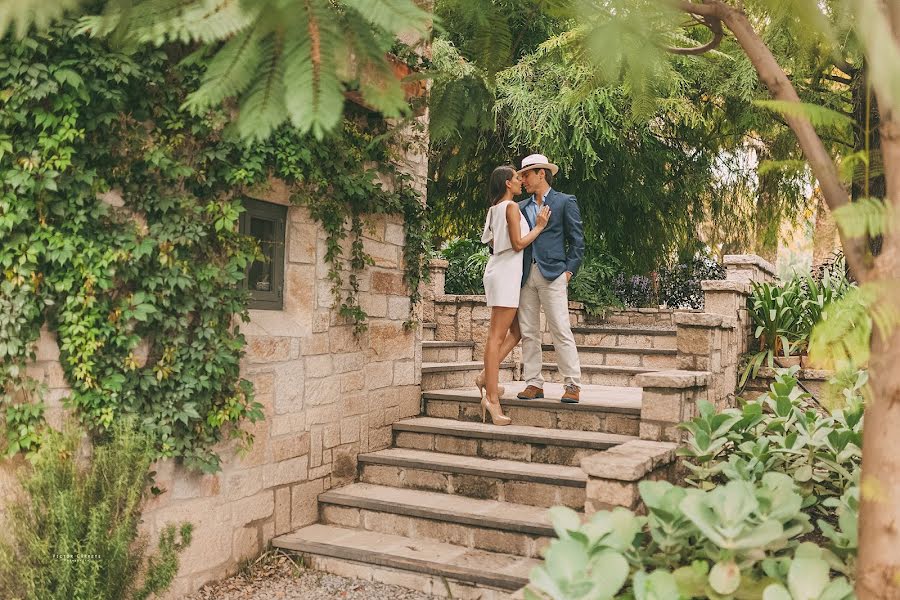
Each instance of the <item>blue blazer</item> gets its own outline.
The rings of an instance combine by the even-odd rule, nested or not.
[[[551,188],[545,200],[551,211],[551,216],[547,226],[534,242],[525,249],[523,259],[524,263],[522,285],[526,282],[531,269],[532,257],[537,256],[536,261],[541,273],[548,281],[552,281],[567,271],[575,275],[582,264],[585,249],[583,227],[578,204],[575,196],[559,192]],[[533,195],[527,199],[519,202],[520,209],[532,229],[536,226],[525,209],[536,201]]]

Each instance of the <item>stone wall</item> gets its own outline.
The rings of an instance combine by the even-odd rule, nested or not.
[[[421,328],[404,329],[411,302],[403,281],[403,218],[381,215],[368,218],[364,231],[364,247],[375,261],[360,277],[360,303],[370,316],[368,330],[357,339],[352,326],[337,317],[327,273],[325,233],[305,208],[289,206],[286,228],[284,309],[280,310],[250,310],[250,323],[240,325],[248,344],[241,365],[242,375],[254,383],[256,398],[264,407],[265,420],[248,427],[257,439],[249,452],[240,456],[229,442],[218,447],[224,468],[211,476],[190,472],[167,459],[155,465],[157,486],[164,492],[148,501],[144,510],[144,530],[153,540],[166,523],[188,521],[194,524],[194,540],[182,556],[180,571],[168,597],[177,598],[237,571],[242,563],[263,553],[272,537],[318,520],[317,494],[355,479],[358,453],[389,447],[393,422],[420,413]],[[68,393],[54,334],[44,330],[38,345],[37,361],[28,371],[49,386],[48,419],[53,425],[62,422],[61,399]],[[291,189],[275,179],[262,189],[245,191],[249,197],[290,206]],[[0,493],[10,489],[16,464],[7,460],[0,472]],[[428,166],[423,159],[410,161],[421,184]]]
[[[482,360],[489,328],[491,309],[487,307],[485,295],[449,295],[444,293],[445,274],[448,264],[446,260],[433,258],[430,263],[431,282],[423,293],[423,320],[436,324],[435,339],[447,341],[475,341],[473,360]],[[595,325],[663,327],[673,327],[675,310],[666,308],[648,308],[615,310],[602,317],[589,315],[581,302],[569,302],[569,314],[572,327]],[[541,329],[544,343],[553,343],[545,317],[542,311],[541,316]],[[512,360],[518,363],[520,359],[520,347],[516,347],[513,352]]]

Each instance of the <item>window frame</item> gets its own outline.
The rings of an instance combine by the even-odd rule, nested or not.
[[[239,218],[239,233],[252,237],[250,226],[252,217],[274,222],[274,247],[272,255],[272,261],[274,268],[272,272],[272,291],[267,291],[254,290],[249,288],[249,277],[253,262],[247,265],[242,283],[242,289],[249,289],[251,297],[248,307],[252,309],[273,310],[283,310],[284,285],[287,206],[243,197],[242,202],[244,209]]]

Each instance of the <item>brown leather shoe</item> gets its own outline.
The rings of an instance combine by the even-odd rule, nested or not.
[[[573,384],[567,384],[565,387],[565,392],[561,398],[561,402],[566,403],[578,403],[580,399],[580,389],[577,385]]]
[[[543,389],[539,387],[531,385],[528,385],[525,389],[517,394],[518,399],[527,399],[527,400],[544,398]]]

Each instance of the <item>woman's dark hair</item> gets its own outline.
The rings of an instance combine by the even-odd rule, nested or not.
[[[490,177],[488,198],[491,206],[495,205],[506,193],[506,182],[513,178],[516,172],[515,168],[507,165],[495,167]]]

